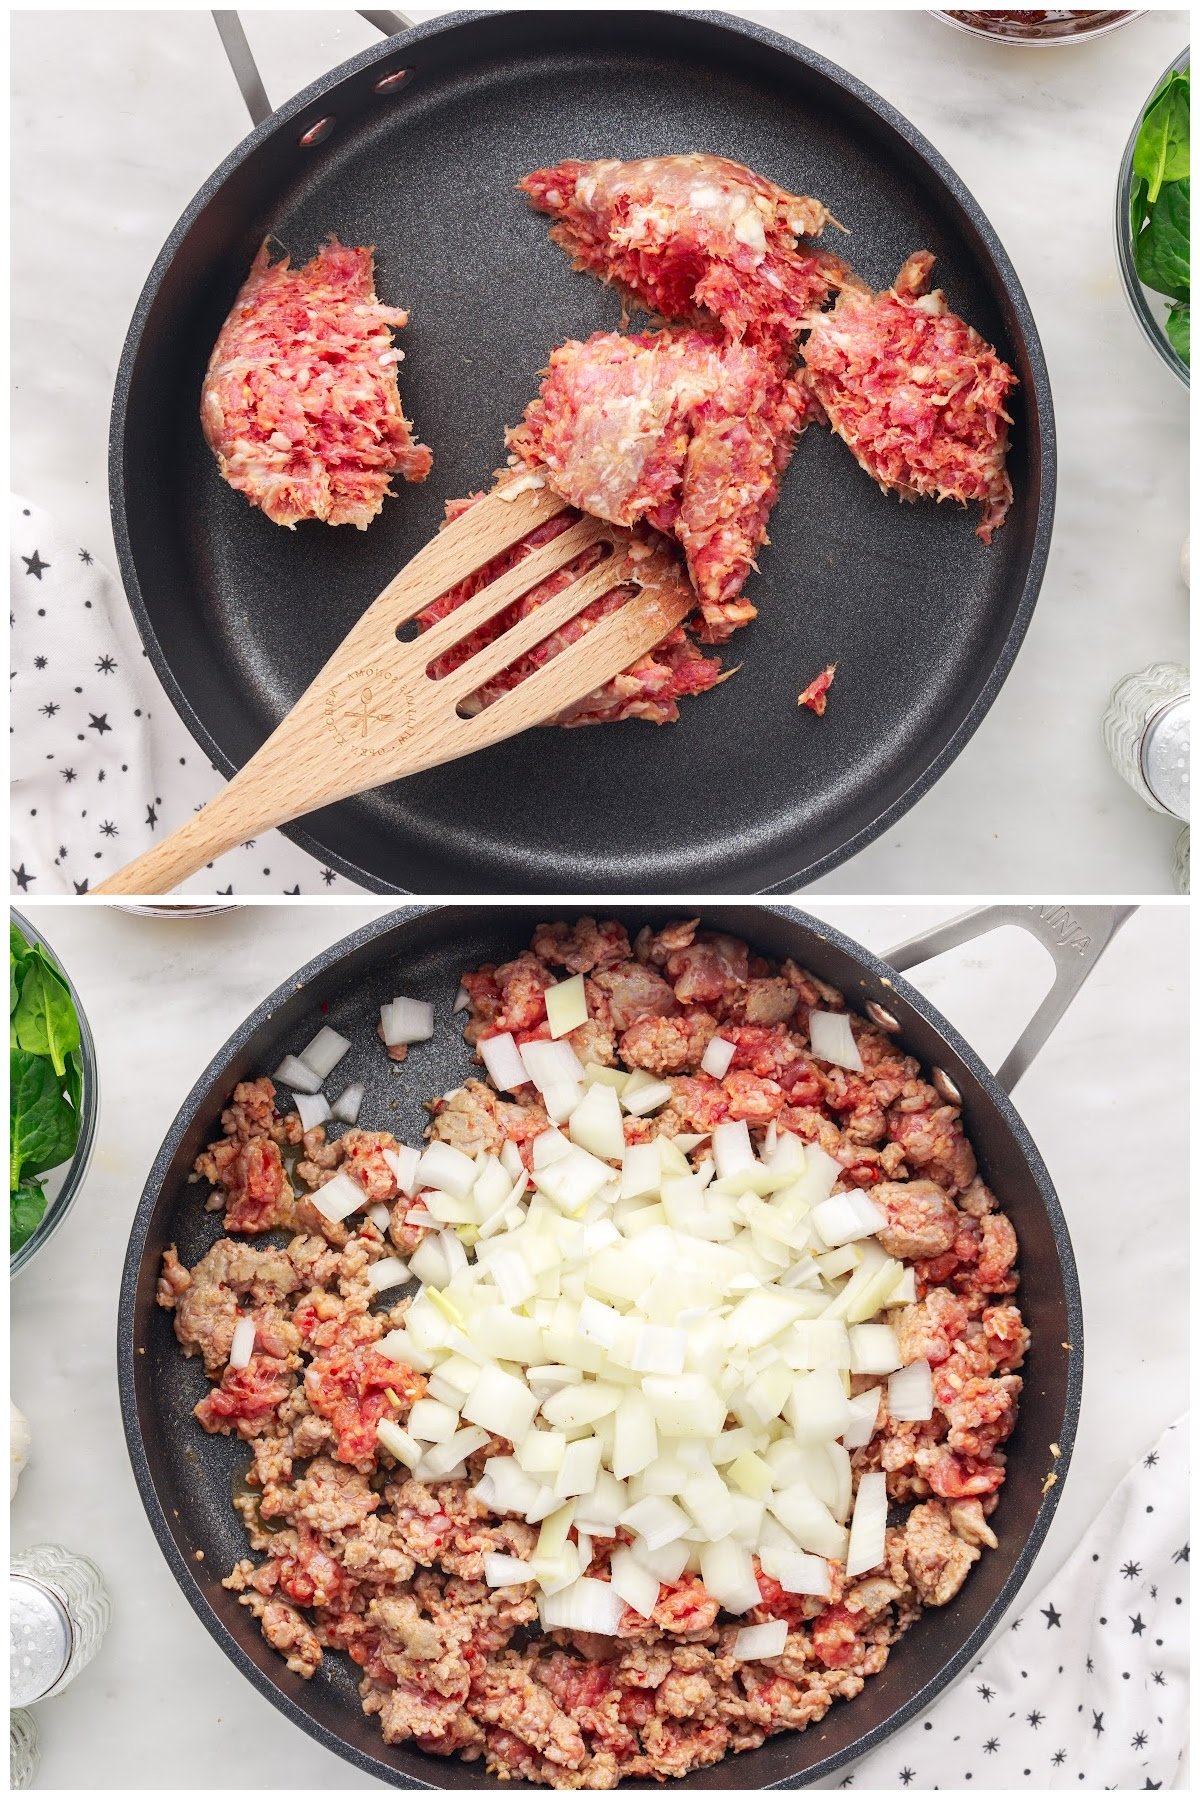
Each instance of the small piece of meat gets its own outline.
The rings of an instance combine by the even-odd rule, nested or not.
[[[400,401],[396,370],[403,354],[392,347],[391,330],[407,324],[407,312],[381,304],[374,291],[374,248],[345,248],[333,237],[304,267],[293,269],[287,256],[272,266],[267,242],[263,244],[214,346],[202,389],[200,421],[224,479],[276,523],[290,527],[308,519],[365,528],[381,509],[393,472],[410,481],[423,481],[433,463],[429,449],[415,442]]]
[[[543,924],[536,929],[532,943],[532,953],[546,964],[567,969],[571,974],[590,974],[598,969],[627,962],[632,954],[626,929],[612,920],[599,925],[594,918],[583,916],[570,926],[562,922]]]
[[[636,961],[628,960],[611,969],[599,970],[595,976],[596,984],[607,994],[612,1025],[619,1032],[624,1032],[641,1021],[656,1018],[669,1018],[680,1010],[673,990],[665,980],[653,970]]]
[[[425,1377],[377,1353],[366,1345],[313,1358],[305,1374],[305,1392],[311,1408],[332,1424],[338,1436],[334,1455],[340,1460],[368,1472],[374,1468],[377,1445],[375,1427],[382,1417],[397,1418],[398,1413],[387,1395],[389,1390],[403,1401],[402,1416],[425,1391]]]
[[[871,1187],[870,1198],[887,1216],[887,1225],[876,1234],[879,1243],[890,1256],[904,1260],[924,1259],[937,1256],[952,1247],[959,1228],[959,1215],[945,1192],[933,1181],[917,1179],[905,1182],[880,1182]]]
[[[651,1015],[639,1019],[622,1034],[619,1045],[620,1059],[627,1067],[661,1075],[677,1074],[700,1063],[708,1042],[718,1032],[717,1022],[709,1013],[693,1010],[685,1014],[669,1017]]]
[[[527,408],[523,423],[507,435],[510,449],[580,510],[629,528],[643,521],[679,541],[700,601],[704,636],[718,643],[755,615],[753,606],[740,595],[758,547],[766,541],[766,523],[807,409],[803,391],[767,353],[690,328],[678,327],[651,334],[596,333],[585,342],[569,341],[553,351],[538,397]]]
[[[910,259],[892,289],[876,295],[847,287],[830,312],[813,312],[803,352],[806,384],[834,430],[877,484],[909,501],[922,496],[983,505],[983,515],[976,532],[986,545],[1004,521],[1013,497],[1006,465],[1011,420],[1004,403],[1018,380],[1013,371],[971,326],[951,312],[941,291],[924,292],[933,258]]]
[[[613,679],[548,722],[567,727],[619,722],[630,718],[661,725],[678,721],[680,699],[708,691],[724,678],[719,660],[705,656],[681,626],[668,633],[657,645]],[[515,686],[631,597],[633,589],[626,584],[589,603],[565,625],[483,684],[461,704],[465,713],[475,714]],[[430,669],[438,678],[453,670],[599,563],[603,549],[594,544],[561,569],[529,588],[521,597],[435,660]],[[417,624],[426,631],[580,519],[578,513],[568,509],[540,526],[452,588],[419,614]],[[447,523],[458,517],[483,495],[447,502]],[[649,556],[655,553],[650,544],[634,540],[629,553]],[[666,579],[661,559],[655,568]]]
[[[268,1427],[281,1403],[291,1391],[293,1378],[285,1363],[276,1358],[256,1353],[245,1367],[235,1369],[226,1365],[220,1381],[194,1408],[194,1415],[207,1432],[225,1435],[234,1430],[241,1437],[253,1437]]]
[[[691,320],[707,310],[737,339],[747,336],[790,351],[809,314],[852,276],[842,261],[803,240],[821,235],[832,218],[820,201],[790,193],[756,172],[720,156],[692,153],[631,161],[567,162],[532,172],[519,184],[538,209],[556,218],[550,235],[571,257],[575,267],[616,286],[626,300],[666,319]]]
[[[931,1365],[943,1364],[950,1355],[956,1341],[961,1339],[967,1328],[968,1318],[966,1307],[960,1298],[944,1288],[933,1288],[922,1301],[906,1306],[900,1316],[898,1335],[901,1356],[904,1363],[926,1359]]]
[[[905,1564],[922,1604],[943,1606],[958,1593],[972,1565],[979,1560],[979,1549],[959,1536],[952,1527],[950,1514],[940,1501],[935,1500],[913,1507],[904,1528],[904,1554]]]
[[[981,1500],[976,1499],[952,1501],[948,1509],[949,1520],[954,1531],[965,1543],[978,1547],[998,1548],[998,1539],[984,1519]]]
[[[971,1185],[977,1172],[975,1157],[963,1130],[959,1111],[954,1107],[937,1105],[934,1091],[927,1088],[928,1104],[920,1104],[924,1096],[915,1096],[918,1104],[911,1106],[905,1099],[889,1110],[888,1135],[901,1149],[908,1165],[939,1186],[951,1197]]]
[[[836,671],[837,663],[830,663],[800,692],[797,704],[806,708],[819,717],[824,716],[827,705],[827,699]]]
[[[311,1678],[321,1663],[323,1654],[318,1638],[295,1606],[286,1601],[266,1598],[250,1587],[240,1597],[241,1604],[248,1606],[258,1620],[264,1637],[269,1645],[285,1658],[289,1669],[307,1679]]]

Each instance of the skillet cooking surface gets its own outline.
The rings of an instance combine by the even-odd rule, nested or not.
[[[268,1071],[327,1022],[352,1040],[335,1085],[359,1079],[367,1087],[360,1123],[417,1142],[426,1118],[421,1102],[462,1082],[472,1065],[450,1014],[462,969],[507,959],[525,946],[546,910],[456,908],[406,910],[370,924],[328,950],[263,1003],[223,1048],[186,1100],[154,1163],[134,1223],[122,1282],[118,1353],[123,1419],[137,1483],[160,1546],[189,1602],[231,1660],[284,1713],[334,1751],[392,1784],[446,1788],[500,1788],[475,1765],[384,1745],[376,1722],[362,1716],[356,1689],[358,1672],[345,1656],[329,1654],[311,1683],[290,1672],[220,1580],[248,1549],[231,1497],[248,1454],[238,1442],[204,1434],[190,1413],[209,1388],[197,1360],[185,1360],[154,1294],[162,1250],[173,1241],[189,1267],[221,1233],[219,1216],[203,1211],[202,1189],[186,1181],[196,1154],[219,1130],[219,1115],[237,1081]],[[952,1605],[927,1612],[895,1648],[885,1668],[849,1706],[838,1704],[809,1732],[771,1737],[762,1748],[689,1775],[687,1785],[716,1789],[803,1785],[866,1750],[928,1703],[979,1650],[1025,1580],[1053,1513],[1071,1454],[1083,1364],[1079,1297],[1070,1242],[1049,1177],[1016,1112],[970,1049],[907,982],[842,935],[792,908],[706,907],[705,925],[742,936],[764,956],[792,956],[843,989],[852,1005],[879,997],[901,1022],[900,1041],[926,1065],[941,1065],[964,1092],[966,1123],[983,1173],[1014,1221],[1022,1249],[1019,1301],[1034,1336],[1006,1480],[993,1521],[1001,1545],[985,1555]],[[379,1004],[399,991],[433,1002],[438,1029],[403,1065],[388,1065],[374,1033]],[[662,924],[677,911],[643,906],[604,911],[630,928]],[[1041,1484],[1052,1465],[1059,1482],[1043,1497]]]
[[[725,154],[826,202],[853,233],[843,244],[863,277],[885,287],[913,249],[931,248],[950,301],[1016,366],[1019,378],[1011,468],[1016,504],[989,551],[973,534],[977,512],[886,498],[827,431],[812,426],[801,440],[771,524],[772,543],[748,589],[761,614],[723,653],[741,672],[713,693],[684,703],[680,723],[541,731],[323,811],[290,832],[312,852],[375,889],[428,892],[756,890],[812,878],[862,846],[922,793],[964,745],[995,696],[1026,629],[1044,567],[1054,502],[1053,422],[1040,344],[1021,289],[987,221],[953,174],[903,118],[833,65],[759,27],[713,15],[539,13],[440,22],[373,49],[275,115],[211,178],[163,252],[131,327],[114,408],[112,494],[123,574],[152,657],[194,735],[226,774],[242,764],[290,707],[372,598],[437,528],[444,500],[486,485],[556,343],[618,325],[620,302],[594,278],[576,275],[514,183],[529,169],[563,159],[701,150]],[[274,525],[221,482],[198,427],[198,394],[209,350],[265,233],[302,262],[328,233],[377,245],[379,294],[411,309],[400,383],[407,410],[436,459],[427,483],[400,489],[366,533],[305,523],[292,533]],[[796,706],[797,693],[830,660],[839,663],[832,705],[822,721]],[[298,135],[330,111],[339,122],[325,143],[302,151]],[[412,74],[386,98],[373,93],[380,74],[402,65]]]

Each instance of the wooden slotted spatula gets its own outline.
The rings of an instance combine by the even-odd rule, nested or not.
[[[270,737],[221,792],[175,832],[94,889],[95,894],[159,895],[244,840],[340,799],[463,756],[552,718],[580,701],[650,649],[687,616],[695,598],[672,553],[635,542],[623,529],[586,516],[571,525],[407,644],[397,631],[443,594],[569,506],[548,488],[525,489],[507,479],[442,530],[383,590]],[[640,590],[514,687],[470,718],[457,710],[480,686],[570,621],[591,602],[627,583]],[[592,544],[608,543],[612,553],[440,679],[429,677],[430,665]]]

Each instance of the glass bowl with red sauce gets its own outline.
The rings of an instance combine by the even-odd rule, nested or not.
[[[1135,11],[993,9],[974,11],[936,11],[933,15],[955,28],[994,42],[1027,47],[1057,46],[1086,41],[1116,29],[1140,15]]]

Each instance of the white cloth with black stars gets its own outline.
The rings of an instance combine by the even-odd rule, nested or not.
[[[32,896],[87,892],[181,824],[220,788],[222,780],[176,714],[142,646],[120,583],[72,533],[31,502],[15,496],[11,502],[10,892]],[[184,893],[359,893],[363,889],[320,863],[275,831],[227,853],[179,887]]]
[[[862,1790],[1039,1790],[1170,1789],[1189,1738],[1189,1484],[1187,1418],[1179,1420],[1137,1461],[1064,1565],[1032,1602],[1004,1624],[986,1651],[932,1707],[827,1784]]]

